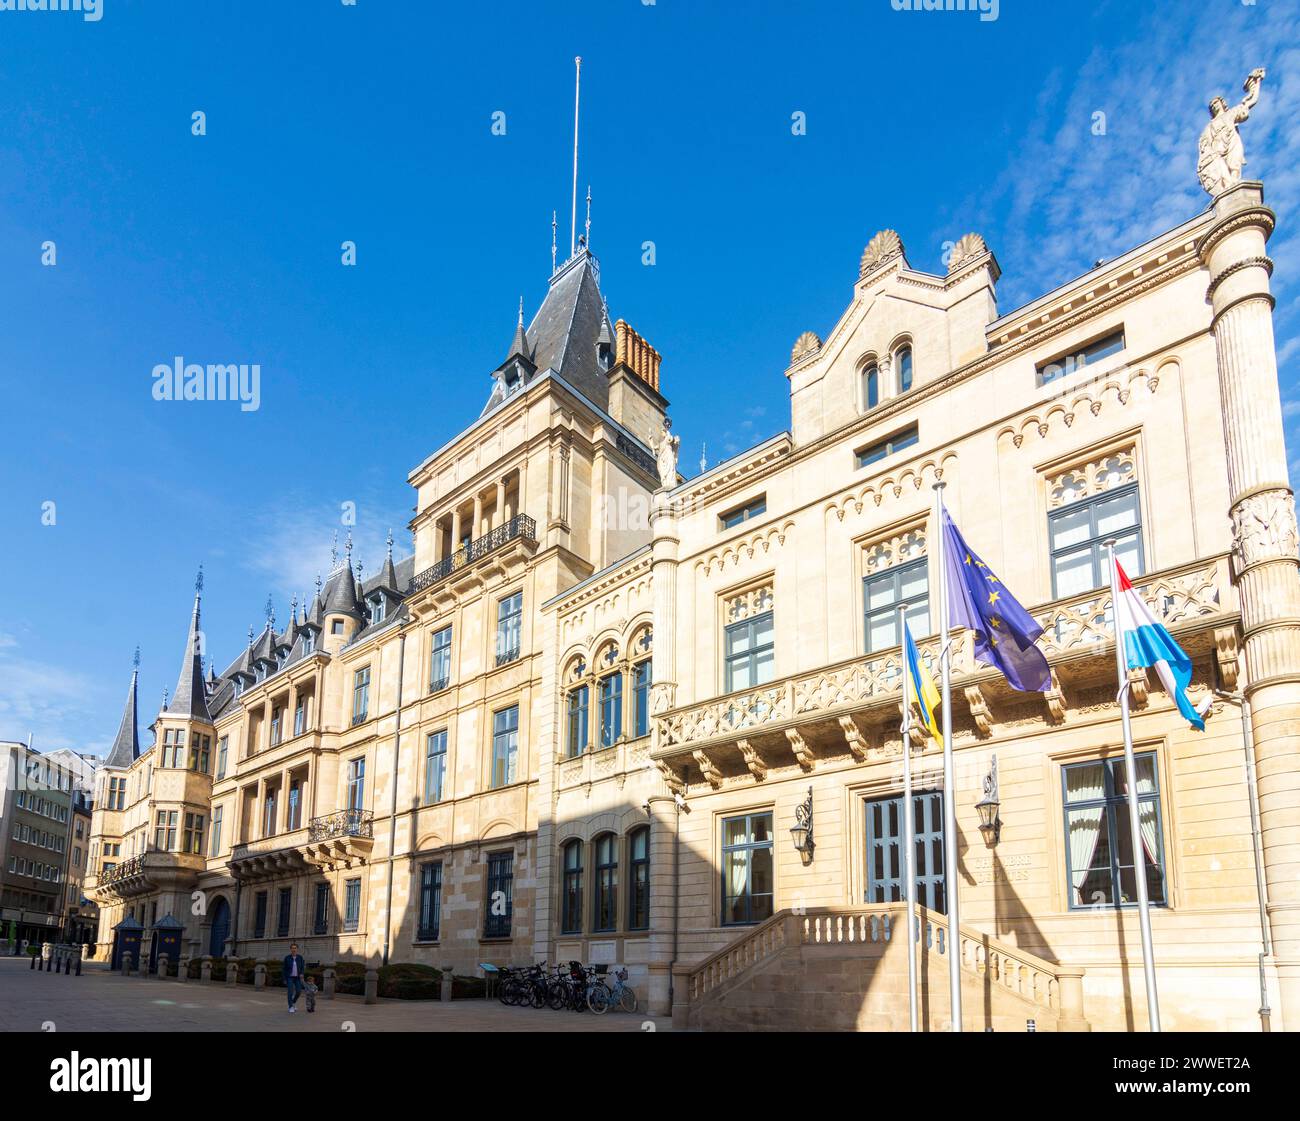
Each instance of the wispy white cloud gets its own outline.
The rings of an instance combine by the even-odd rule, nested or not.
[[[26,740],[29,734],[38,750],[46,751],[61,747],[92,753],[105,751],[109,743],[101,738],[89,741],[84,738],[84,728],[96,726],[97,709],[87,701],[94,694],[94,683],[84,675],[62,667],[22,656],[19,642],[12,635],[0,635],[0,737]]]

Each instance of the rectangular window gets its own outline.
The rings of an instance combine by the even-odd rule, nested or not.
[[[566,702],[567,711],[566,752],[570,758],[581,755],[586,749],[588,741],[588,724],[589,690],[587,685],[582,685],[569,691]]]
[[[266,789],[264,799],[262,837],[268,837],[274,835],[277,831],[276,813],[277,805],[277,791],[274,787]]]
[[[354,672],[354,692],[352,714],[352,724],[355,725],[363,722],[367,719],[370,678],[370,667],[366,666]]]
[[[224,806],[218,806],[213,809],[211,832],[211,839],[209,855],[214,857],[219,855],[221,851]]]
[[[1085,344],[1070,354],[1056,357],[1036,365],[1037,383],[1041,386],[1068,376],[1087,366],[1121,351],[1125,348],[1125,335],[1122,329]]]
[[[495,788],[511,784],[517,781],[517,770],[519,710],[517,705],[494,713],[491,787]]]
[[[284,887],[279,889],[277,928],[277,937],[288,937],[290,930],[292,888]]]
[[[155,848],[160,851],[174,851],[176,844],[179,811],[158,811],[156,821]]]
[[[345,899],[344,932],[356,932],[359,928],[361,904],[361,878],[354,878],[345,881]]]
[[[228,756],[228,744],[229,740],[228,736],[222,736],[219,740],[218,747],[216,780],[225,778]]]
[[[867,876],[865,903],[899,902],[906,897],[902,870],[904,827],[902,818],[903,798],[899,796],[865,802],[865,833]],[[913,795],[913,823],[915,842],[916,880],[918,905],[946,914],[944,870],[943,813],[943,793],[927,791]]]
[[[725,692],[747,689],[772,681],[774,673],[774,617],[771,611],[727,626],[725,633]]]
[[[449,625],[434,633],[431,640],[431,653],[429,689],[431,693],[440,691],[448,687],[450,682],[452,629]]]
[[[616,672],[601,679],[599,683],[600,711],[600,738],[602,748],[613,747],[623,732],[623,679],[621,673]]]
[[[899,607],[905,607],[908,626],[915,638],[931,633],[928,604],[928,577],[927,560],[922,559],[864,576],[865,650],[870,653],[900,645],[902,641],[898,623]]]
[[[440,922],[442,879],[442,862],[424,863],[421,867],[419,912],[418,920],[417,941],[437,941],[440,933]]]
[[[315,888],[313,933],[317,935],[323,935],[328,933],[330,905],[330,891],[328,883],[318,883]]]
[[[334,635],[342,635],[344,632],[344,622],[340,619],[336,619],[332,621],[331,632]]]
[[[722,529],[730,529],[747,521],[758,517],[765,513],[767,509],[765,495],[761,495],[742,506],[729,511],[720,515],[720,525]]]
[[[377,625],[383,621],[385,617],[386,605],[386,599],[381,595],[377,595],[370,600],[370,625]]]
[[[1062,767],[1065,836],[1071,909],[1087,909],[1098,905],[1127,906],[1136,905],[1135,850],[1129,825],[1125,761],[1122,757]],[[1160,802],[1156,758],[1153,752],[1136,755],[1140,839],[1149,901],[1162,905],[1166,902]]]
[[[347,809],[355,811],[364,810],[365,761],[364,757],[358,757],[349,761],[347,787]]]
[[[282,710],[278,707],[273,707],[270,731],[270,745],[275,746],[281,743],[281,729],[282,725],[281,714]]]
[[[1106,492],[1095,497],[1073,503],[1049,514],[1049,537],[1052,567],[1053,598],[1062,598],[1108,586],[1110,579],[1104,542],[1114,537],[1116,557],[1130,577],[1144,572],[1138,487],[1132,486]]]
[[[563,876],[561,929],[562,933],[580,933],[582,928],[583,841],[576,839],[565,844],[562,850]]]
[[[299,829],[301,825],[302,792],[300,780],[294,779],[290,781],[288,797],[288,820],[285,829],[292,831]]]
[[[872,445],[855,451],[855,466],[861,468],[876,463],[898,452],[915,445],[919,442],[919,432],[917,424],[896,433],[888,438]]]
[[[740,816],[724,820],[722,826],[722,921],[724,925],[747,924],[760,922],[772,916],[774,898],[772,812]]]
[[[596,877],[593,922],[593,929],[597,932],[610,932],[616,929],[616,903],[618,891],[618,839],[613,833],[607,833],[596,839],[594,847]]]
[[[303,649],[304,655],[309,655],[314,652],[316,639],[316,634],[314,630],[309,628],[303,634]]]
[[[208,773],[210,764],[210,737],[196,733],[191,736],[189,763],[190,770],[203,773]]]
[[[303,734],[306,729],[306,697],[299,697],[296,702],[293,733],[295,737]]]
[[[633,666],[633,737],[640,738],[649,735],[649,711],[650,689],[652,678],[652,662],[648,659]]]
[[[254,938],[263,938],[266,934],[266,928],[268,908],[268,891],[258,891],[255,898]]]
[[[201,854],[205,822],[204,815],[186,812],[184,821],[183,852],[194,854]]]
[[[426,765],[425,798],[426,804],[433,804],[443,800],[447,753],[447,730],[440,730],[427,735],[426,748]]]
[[[521,646],[522,602],[522,591],[499,601],[496,640],[496,664],[500,666],[515,660],[519,657]]]
[[[487,895],[485,902],[486,910],[484,936],[488,938],[500,938],[509,937],[511,933],[513,877],[513,852],[501,852],[488,854]]]

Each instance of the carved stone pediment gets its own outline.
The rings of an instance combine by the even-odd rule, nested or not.
[[[904,254],[903,244],[897,232],[891,229],[886,229],[875,234],[865,248],[860,261],[860,278],[889,261]]]

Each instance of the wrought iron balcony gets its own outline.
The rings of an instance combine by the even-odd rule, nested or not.
[[[415,576],[412,586],[412,593],[417,593],[433,585],[514,540],[521,540],[532,543],[536,542],[536,523],[530,516],[519,514],[509,521],[456,550],[452,554]]]
[[[122,861],[100,875],[98,882],[99,887],[106,887],[139,874],[143,870],[145,855],[142,853]]]
[[[369,838],[373,836],[373,815],[371,811],[350,809],[319,817],[311,818],[308,828],[308,840],[312,842],[323,841],[339,837],[360,837]]]

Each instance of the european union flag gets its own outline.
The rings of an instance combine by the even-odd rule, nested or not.
[[[999,669],[1016,690],[1046,692],[1051,688],[1050,673],[1045,656],[1035,644],[1043,629],[967,544],[944,507],[942,513],[950,619],[951,624],[965,627],[975,632],[975,656],[979,662]]]

